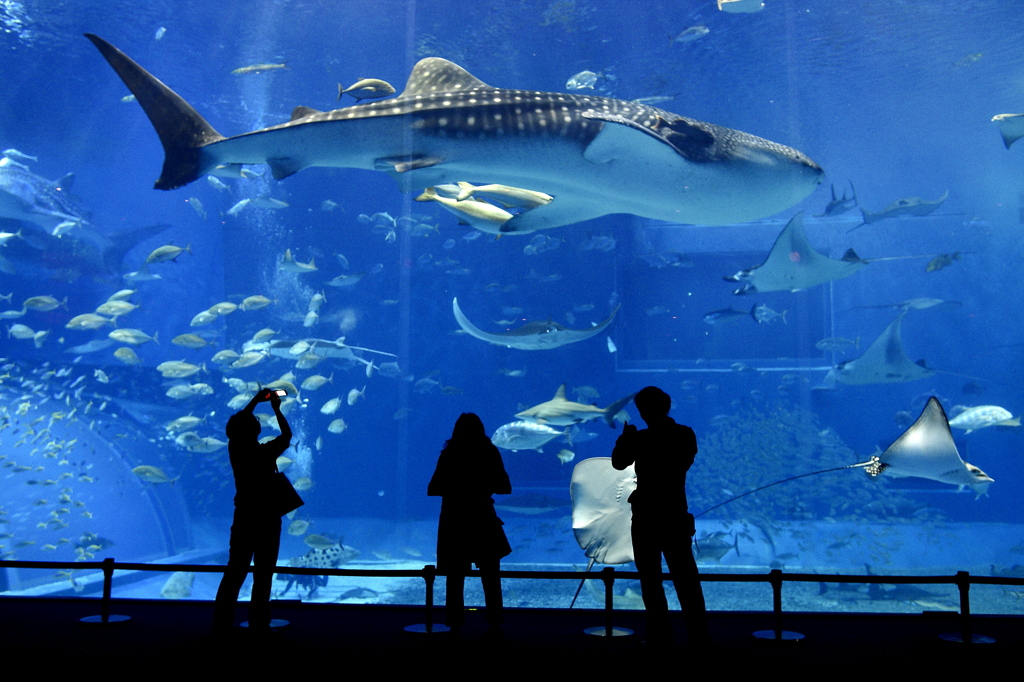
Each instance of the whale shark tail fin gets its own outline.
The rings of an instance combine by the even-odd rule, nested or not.
[[[177,94],[113,45],[93,34],[86,33],[85,37],[92,42],[136,98],[157,132],[165,151],[164,165],[160,176],[154,185],[156,189],[169,190],[183,186],[197,179],[203,172],[201,149],[205,145],[224,139],[196,110]]]

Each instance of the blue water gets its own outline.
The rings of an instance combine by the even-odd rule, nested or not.
[[[11,462],[44,470],[0,473],[8,558],[70,560],[83,532],[116,542],[96,555],[146,561],[219,548],[231,509],[232,485],[225,452],[191,453],[168,439],[162,424],[189,413],[207,418],[196,433],[221,438],[233,391],[223,377],[269,382],[288,372],[292,363],[271,357],[250,368],[222,372],[209,359],[269,326],[286,339],[323,338],[394,354],[402,376],[389,377],[330,359],[296,376],[333,375],[333,383],[303,393],[289,417],[300,450],[291,473],[314,481],[298,517],[360,549],[362,561],[431,560],[437,501],[424,495],[438,452],[461,411],[476,411],[491,431],[566,387],[594,387],[601,407],[652,383],[674,395],[673,417],[696,428],[702,447],[688,487],[693,512],[785,476],[862,461],[903,433],[896,413],[917,415],[932,394],[953,414],[957,406],[996,405],[1021,414],[1019,309],[1024,148],[1005,149],[992,116],[1024,110],[1024,19],[1013,2],[813,3],[770,0],[759,14],[730,14],[698,2],[621,3],[550,0],[472,4],[391,2],[69,3],[57,14],[45,2],[0,2],[5,95],[0,102],[0,146],[38,157],[30,171],[50,180],[75,172],[74,195],[90,223],[105,234],[162,222],[170,228],[132,249],[114,277],[77,276],[55,267],[0,273],[0,291],[15,309],[29,296],[67,297],[67,306],[5,322],[52,330],[43,348],[11,337],[0,344],[10,376],[0,386],[0,452]],[[381,172],[310,168],[288,178],[225,179],[227,193],[202,180],[168,193],[151,189],[164,157],[158,138],[125,87],[81,33],[101,34],[183,96],[223,134],[233,135],[286,121],[294,105],[333,109],[337,84],[375,76],[400,88],[418,58],[441,55],[495,87],[565,92],[567,79],[586,69],[599,74],[593,94],[618,98],[669,97],[657,107],[794,146],[825,168],[826,181],[803,202],[755,224],[719,227],[676,226],[617,214],[541,233],[558,246],[534,255],[523,252],[533,236],[480,237],[437,204],[415,202]],[[941,541],[917,529],[951,523],[950,546],[981,537],[976,553],[936,551],[932,566],[1011,566],[1019,553],[1020,429],[991,428],[954,435],[961,456],[996,480],[984,498],[926,479],[873,482],[854,470],[782,485],[712,512],[703,531],[741,532],[744,521],[785,535],[798,526],[835,552],[786,549],[751,531],[758,551],[721,560],[758,570],[786,552],[818,570],[855,570],[866,562],[894,571],[924,569],[910,557]],[[569,465],[554,456],[569,444],[556,438],[540,452],[502,451],[514,488],[564,502],[537,518],[504,513],[516,551],[507,562],[583,564],[569,528],[568,483],[575,461],[609,454],[616,433],[599,420],[582,424]],[[761,262],[788,218],[804,210],[810,243],[835,259],[852,247],[861,258],[923,257],[872,263],[851,277],[804,291],[736,297],[722,277]],[[831,365],[860,355],[855,347],[833,353],[814,348],[822,337],[858,339],[862,351],[897,314],[892,308],[865,308],[919,297],[956,302],[908,313],[902,327],[906,353],[939,372],[914,382],[818,389]],[[140,307],[118,322],[161,339],[135,348],[143,364],[127,367],[105,350],[79,355],[63,351],[110,332],[65,330],[71,316],[92,311],[124,285]],[[594,338],[552,350],[524,351],[491,345],[457,332],[452,297],[477,326],[494,333],[537,319],[584,330],[623,306],[612,326]],[[860,207],[874,212],[903,197],[948,198],[931,216],[890,219],[861,227],[859,210],[820,219],[832,182],[840,193],[853,181]],[[182,358],[211,370],[188,379],[212,386],[213,395],[173,401],[155,365]],[[212,305],[256,294],[276,301],[262,310],[233,312],[210,326],[190,328],[192,317]],[[151,267],[162,279],[125,286],[116,275],[137,270],[154,248],[172,242],[193,252]],[[380,211],[437,227],[422,237],[398,228],[392,242],[357,219]],[[748,317],[709,326],[702,318],[711,311],[764,304],[787,317],[759,325]],[[901,527],[891,547],[851,541],[833,525]],[[53,440],[80,438],[66,466],[31,450]],[[280,210],[250,207],[235,216],[225,214],[236,202],[265,194],[289,204]],[[320,269],[300,276],[276,269],[286,249]],[[75,523],[47,529],[61,493],[87,505],[59,513]],[[308,300],[319,290],[327,295],[317,326],[302,328]],[[172,345],[170,339],[193,331],[217,343],[199,351]],[[131,468],[157,465],[175,485],[140,481]],[[672,44],[669,37],[698,24],[710,31],[694,42]],[[963,255],[941,271],[925,272],[929,258],[958,251]],[[284,63],[287,68],[235,76],[231,70],[257,63]],[[330,278],[367,272],[351,289],[326,286]],[[299,537],[288,536],[281,559],[305,553]],[[28,486],[71,470],[73,485]],[[85,375],[85,393],[73,400],[65,384]],[[38,444],[20,441],[48,424],[52,432]],[[342,408],[328,417],[318,407],[340,395]],[[339,416],[349,427],[339,435],[325,428]],[[365,387],[365,399],[347,405],[348,391]],[[51,419],[79,407],[74,419]],[[205,219],[186,200],[200,200]]]

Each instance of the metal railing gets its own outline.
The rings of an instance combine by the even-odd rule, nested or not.
[[[996,576],[972,576],[968,571],[958,571],[954,576],[912,576],[786,573],[779,569],[772,569],[766,574],[700,573],[700,582],[753,583],[769,583],[772,589],[775,639],[783,639],[783,622],[782,589],[785,582],[814,582],[870,584],[941,584],[956,585],[959,593],[960,641],[967,643],[975,642],[971,620],[970,585],[1024,586],[1024,578]],[[111,557],[100,561],[73,562],[0,560],[0,568],[51,569],[97,569],[103,572],[103,586],[101,602],[101,622],[109,622],[114,571],[126,571],[223,573],[228,567],[221,565],[193,564],[165,564],[117,562]],[[425,612],[428,632],[433,621],[434,581],[445,574],[429,563],[421,569],[367,569],[313,568],[278,566],[274,572],[279,574],[321,576],[401,577],[423,579],[426,587]],[[605,628],[608,635],[612,634],[614,584],[617,579],[638,579],[640,574],[635,571],[622,571],[606,566],[600,572],[500,570],[500,578],[539,580],[601,580],[604,585],[604,602]],[[471,577],[479,577],[480,571],[474,570],[465,573]],[[663,573],[663,580],[673,580],[672,574]]]

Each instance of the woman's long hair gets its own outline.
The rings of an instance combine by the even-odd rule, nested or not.
[[[452,445],[457,446],[474,443],[482,440],[488,440],[485,428],[479,416],[474,413],[462,413],[456,422],[451,436],[445,443],[445,449]]]

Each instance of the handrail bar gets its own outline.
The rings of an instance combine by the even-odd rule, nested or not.
[[[919,575],[915,576],[797,573],[780,572],[783,582],[869,583],[884,584],[958,584],[958,575]],[[423,577],[423,569],[377,569],[313,568],[278,565],[274,572],[278,574],[381,577]],[[114,570],[164,572],[185,571],[211,573],[223,573],[227,566],[212,564],[166,564],[114,561]],[[583,578],[601,580],[599,572],[562,571],[501,570],[500,577],[515,579],[579,580]],[[91,569],[102,570],[107,564],[101,561],[78,562],[11,560],[2,560],[0,568],[57,569]],[[771,582],[771,573],[700,573],[701,582]],[[968,583],[973,584],[1024,586],[1024,577],[968,575]],[[639,572],[615,569],[616,579],[638,579]],[[465,575],[479,578],[479,570],[470,570]],[[672,573],[662,573],[663,580],[675,580]],[[446,576],[445,571],[435,570],[435,575]],[[247,571],[253,572],[251,565]]]

